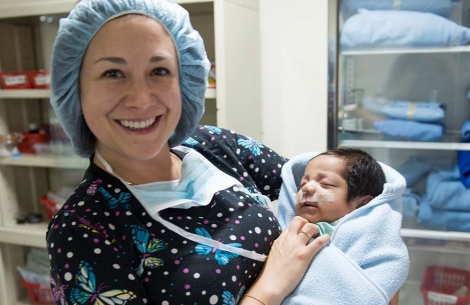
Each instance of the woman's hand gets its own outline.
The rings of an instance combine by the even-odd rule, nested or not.
[[[301,280],[313,258],[318,251],[329,242],[329,236],[326,235],[316,238],[309,243],[310,237],[318,235],[318,227],[310,223],[302,217],[296,216],[289,225],[274,243],[271,249],[267,260],[262,271],[255,282],[247,292],[246,294],[256,298],[246,297],[242,298],[240,304],[243,305],[255,304],[262,305],[262,302],[271,305],[280,304],[295,288]]]

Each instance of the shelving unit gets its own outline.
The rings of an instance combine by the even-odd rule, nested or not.
[[[462,143],[460,129],[463,122],[470,118],[470,104],[467,99],[466,94],[470,84],[470,73],[465,65],[470,58],[470,45],[457,46],[420,48],[375,48],[343,50],[339,51],[338,102],[337,146],[359,147],[369,152],[377,159],[397,169],[411,156],[418,156],[432,164],[439,165],[456,164],[456,151],[470,151],[470,143]],[[362,119],[364,126],[356,130],[346,125],[344,130],[341,126],[341,116],[345,113],[341,107],[352,101],[354,90],[361,90],[363,95],[391,100],[430,101],[431,91],[437,93],[437,101],[445,105],[445,118],[440,121],[447,127],[441,142],[418,142],[402,140],[389,141],[385,135],[374,129],[373,122],[389,119],[370,106],[366,108],[361,102],[357,103],[357,112],[353,114]],[[425,304],[420,288],[425,268],[431,265],[451,267],[470,270],[470,232],[461,232],[447,231],[447,224],[442,224],[443,228],[429,228],[419,222],[417,217],[404,217],[401,234],[408,247],[411,262],[409,276],[400,293],[400,305],[410,305]],[[470,1],[464,0],[450,18],[463,25],[469,27],[470,23],[468,12]],[[421,205],[427,200],[427,173],[419,181],[409,187],[421,195]]]
[[[200,123],[214,125],[234,130],[259,139],[261,138],[261,123],[259,119],[261,109],[260,98],[260,90],[258,0],[169,0],[181,5],[188,10],[193,27],[199,31],[204,40],[209,60],[217,66],[217,88],[207,89],[205,113]],[[20,278],[15,266],[24,264],[26,251],[31,247],[46,248],[45,233],[47,229],[47,221],[37,224],[16,224],[15,217],[22,211],[42,212],[45,216],[43,207],[38,203],[38,199],[48,191],[64,183],[76,186],[80,181],[90,161],[73,156],[45,154],[23,154],[19,157],[0,157],[0,304],[11,305],[29,305],[25,289],[20,286]],[[57,17],[65,16],[77,2],[76,0],[1,0],[0,5],[0,71],[25,70],[32,70],[49,67],[52,46],[57,30]],[[26,130],[28,122],[47,123],[52,114],[49,104],[50,90],[0,90],[0,134],[18,130]],[[40,23],[38,16],[51,17],[52,23]],[[2,39],[8,40],[8,44],[2,43]]]
[[[420,142],[398,141],[381,141],[359,140],[344,140],[339,143],[340,147],[341,146],[367,147],[372,148],[380,148],[403,149],[428,150],[440,150],[444,151],[455,150],[470,150],[470,143],[444,142]]]
[[[347,50],[341,51],[340,56],[362,56],[379,55],[402,54],[415,54],[438,53],[470,53],[470,46],[450,46],[448,47],[443,47],[409,48],[395,48],[373,49],[357,49]]]

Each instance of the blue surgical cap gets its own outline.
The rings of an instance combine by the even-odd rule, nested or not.
[[[174,40],[179,60],[180,80],[180,87],[182,99],[182,114],[178,124],[169,141],[171,147],[179,145],[192,135],[195,130],[204,111],[204,100],[210,63],[207,58],[202,38],[191,26],[188,12],[179,5],[162,0],[82,0],[76,5],[67,18],[60,20],[60,24],[52,54],[51,77],[51,104],[65,132],[72,142],[75,153],[82,157],[88,158],[93,154],[95,149],[94,138],[84,119],[81,109],[79,83],[79,75],[85,51],[91,40],[106,22],[120,16],[128,14],[142,14],[153,18],[160,22]]]

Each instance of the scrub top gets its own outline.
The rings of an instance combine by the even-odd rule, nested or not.
[[[82,182],[50,222],[47,235],[47,246],[51,262],[51,288],[57,304],[99,304],[98,299],[105,304],[201,304],[236,304],[246,290],[253,282],[263,266],[262,261],[185,238],[154,219],[146,206],[140,203],[121,180],[91,163]],[[209,204],[180,208],[168,208],[158,212],[159,217],[186,232],[217,241],[229,246],[267,255],[273,242],[280,234],[280,225],[268,206],[269,201],[277,199],[281,184],[280,171],[287,160],[253,139],[231,131],[209,126],[199,126],[195,134],[183,144],[202,156],[223,173],[237,180],[241,185],[215,191],[211,196]],[[175,152],[185,161],[186,154],[175,148]]]

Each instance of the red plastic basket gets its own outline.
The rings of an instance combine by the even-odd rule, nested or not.
[[[32,133],[23,133],[23,138],[21,142],[17,144],[18,149],[20,152],[27,153],[35,153],[34,144],[44,143],[48,142],[50,138],[50,134]]]
[[[423,295],[425,305],[467,305],[470,300],[470,272],[465,270],[438,266],[428,266],[424,274],[420,289]],[[466,295],[457,294],[463,287],[466,291]]]
[[[43,197],[40,197],[39,201],[44,207],[45,208],[47,217],[50,219],[57,213],[59,209],[57,203],[53,201],[49,200],[48,200],[46,196],[41,196]]]
[[[31,303],[36,304],[55,304],[53,296],[51,290],[50,286],[26,282],[27,281],[22,281],[22,286],[26,288],[28,292],[28,296]]]

